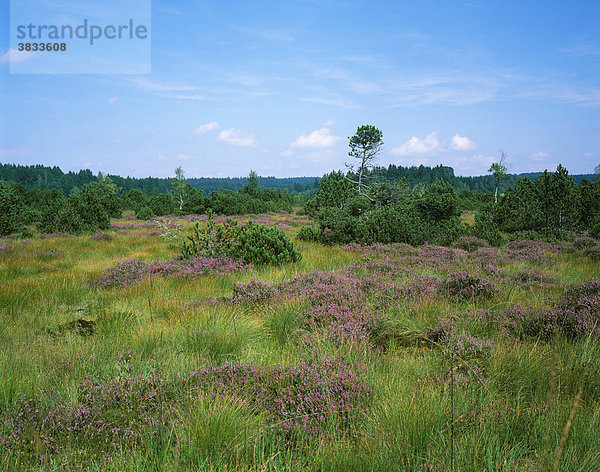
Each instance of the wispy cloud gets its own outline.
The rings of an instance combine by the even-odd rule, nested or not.
[[[174,92],[191,92],[199,90],[198,87],[187,84],[176,82],[162,82],[151,79],[138,77],[129,80],[137,88],[144,91],[153,92],[173,93]]]
[[[161,153],[157,154],[157,159],[161,161],[189,161],[195,159],[195,156],[192,155],[187,153],[181,153],[177,154],[173,157],[170,157]]]
[[[19,51],[15,49],[9,49],[6,53],[0,56],[0,63],[7,63],[14,62],[12,63],[20,62],[24,62],[36,56],[37,53],[30,51]]]
[[[360,107],[351,100],[344,99],[328,98],[302,98],[299,100],[306,102],[322,104],[347,109],[359,109]]]
[[[571,45],[567,47],[559,49],[559,51],[566,54],[578,57],[589,56],[600,56],[600,40],[595,38],[580,38]]]
[[[200,136],[207,133],[208,132],[219,129],[219,124],[216,122],[208,122],[210,123],[203,124],[196,128],[192,131],[193,136]]]
[[[550,155],[548,152],[540,151],[532,154],[531,155],[531,159],[538,162],[542,162],[547,160],[547,159]]]
[[[110,104],[116,104],[118,101],[118,97],[116,96],[114,96],[110,98],[109,97],[108,102]]]
[[[221,131],[217,137],[217,141],[223,142],[230,145],[241,147],[250,147],[256,145],[256,140],[253,132],[243,129],[234,129],[232,128]]]
[[[27,150],[18,148],[0,148],[0,157],[21,156],[29,155],[31,153]]]

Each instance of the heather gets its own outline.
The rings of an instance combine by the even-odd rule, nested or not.
[[[220,275],[237,271],[252,270],[253,265],[223,257],[211,257],[205,258],[201,257],[182,259],[177,257],[170,260],[145,262],[137,259],[133,259],[122,261],[109,268],[105,272],[94,284],[99,288],[122,287],[138,283],[145,277],[199,277],[205,275]]]
[[[327,422],[336,419],[336,428],[346,428],[350,419],[360,413],[361,404],[369,394],[369,387],[362,381],[354,368],[334,359],[324,359],[320,362],[303,362],[294,366],[274,366],[266,368],[255,365],[230,363],[194,370],[178,378],[170,380],[156,373],[144,375],[126,375],[111,379],[85,378],[77,387],[77,401],[62,402],[48,391],[44,399],[38,394],[18,400],[13,410],[3,411],[0,417],[0,443],[5,449],[23,451],[25,463],[33,464],[44,457],[68,453],[78,449],[80,443],[91,442],[86,454],[98,455],[103,459],[119,454],[129,453],[133,448],[142,446],[145,438],[158,436],[183,421],[177,408],[182,404],[193,404],[200,399],[226,398],[238,403],[258,415],[264,415],[273,434],[285,443],[291,445],[300,434],[317,434],[324,430]],[[120,363],[128,364],[126,357]]]
[[[579,398],[560,457],[560,470],[594,470],[599,461],[600,421],[597,404],[600,393],[600,267],[584,252],[597,246],[585,236],[573,237],[571,242],[551,242],[523,233],[497,248],[475,237],[453,238],[447,245],[392,243],[328,245],[295,237],[309,218],[282,211],[234,218],[238,225],[258,220],[283,231],[303,257],[294,263],[253,265],[221,255],[179,258],[177,233],[208,224],[209,216],[170,217],[144,222],[128,218],[111,220],[114,229],[91,234],[30,237],[27,244],[7,237],[0,255],[0,470],[97,470],[120,471],[171,470],[333,470],[452,470],[470,471],[491,470],[531,471],[552,469],[575,398]],[[226,224],[226,218],[214,217],[215,224]]]

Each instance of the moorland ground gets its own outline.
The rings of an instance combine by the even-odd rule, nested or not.
[[[0,252],[0,470],[265,470],[482,471],[600,471],[600,265],[581,254],[573,244],[515,240],[498,250],[468,238],[452,248],[427,245],[416,248],[403,244],[341,247],[301,241],[293,243],[303,256],[299,263],[258,268],[223,260],[179,262],[154,224],[128,219],[113,220],[113,231],[93,235],[36,237],[29,240],[3,240]],[[279,226],[293,237],[305,218],[282,212],[253,217],[262,224]]]

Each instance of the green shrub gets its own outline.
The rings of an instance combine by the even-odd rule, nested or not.
[[[427,187],[419,203],[419,207],[425,218],[435,221],[447,220],[458,215],[458,199],[452,186],[444,181],[438,180],[428,187]]]
[[[475,237],[488,241],[491,246],[498,247],[504,244],[505,240],[497,224],[493,221],[492,217],[489,213],[485,212],[483,213],[479,213],[475,215],[475,224],[470,231]]]
[[[268,264],[277,265],[282,265],[287,263],[296,262],[301,259],[301,255],[298,251],[294,249],[293,244],[281,229],[253,224],[251,220],[246,226],[237,227],[236,241],[228,255],[235,259],[242,259],[247,263],[251,263],[257,266]]]
[[[59,209],[52,222],[52,226],[48,226],[44,228],[44,232],[54,233],[53,232],[76,234],[86,231],[94,231],[99,228],[87,225],[81,216],[81,209],[82,205],[79,204],[79,200],[77,196],[71,196],[63,207]],[[105,212],[103,217],[108,218]]]
[[[237,237],[237,221],[227,219],[223,224],[216,224],[214,220],[214,213],[209,209],[207,225],[202,227],[198,223],[193,227],[191,233],[183,243],[181,250],[181,256],[185,258],[201,256],[212,257],[228,255]]]
[[[322,232],[321,241],[326,244],[346,244],[352,242],[364,243],[370,240],[366,223],[366,219],[360,219],[349,214],[346,210],[339,208],[332,207],[321,210],[318,214],[318,218]]]
[[[22,231],[24,227],[23,216],[23,204],[13,189],[6,184],[0,181],[0,236],[8,235],[14,233]]]
[[[144,220],[148,220],[154,217],[155,216],[152,210],[149,206],[146,205],[141,207],[136,210],[135,215],[137,219]]]
[[[596,218],[593,222],[590,228],[590,236],[591,236],[597,239],[600,239],[600,217],[596,217]]]
[[[236,221],[229,220],[217,225],[214,220],[214,215],[211,211],[206,226],[202,227],[197,223],[182,246],[181,256],[185,258],[200,256],[212,257],[223,256],[253,264],[257,266],[268,264],[280,265],[301,260],[301,254],[293,248],[293,243],[281,229],[252,224],[252,220],[245,226],[238,226]]]
[[[303,241],[319,241],[321,237],[322,233],[321,229],[319,227],[312,225],[307,225],[301,227],[296,236],[296,239]]]

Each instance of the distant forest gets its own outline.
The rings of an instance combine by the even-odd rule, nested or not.
[[[452,167],[439,165],[435,167],[419,166],[404,167],[392,164],[387,167],[378,167],[372,170],[369,176],[372,180],[393,182],[403,179],[412,187],[418,184],[430,185],[437,180],[443,180],[453,186],[459,192],[466,190],[476,193],[488,193],[494,191],[494,178],[490,175],[471,177],[456,176]],[[90,169],[64,173],[58,166],[50,167],[39,165],[26,166],[13,164],[0,164],[0,180],[19,184],[27,188],[51,189],[55,188],[67,195],[87,184],[98,181]],[[259,177],[259,183],[262,188],[278,189],[293,194],[305,194],[312,196],[318,189],[320,177],[293,177],[289,178]],[[163,194],[168,193],[172,190],[172,178],[157,178],[151,177],[141,178],[123,177],[109,174],[110,179],[115,183],[121,192],[128,192],[134,189],[150,194],[156,191]],[[247,177],[235,177],[219,178],[202,177],[198,178],[186,178],[185,182],[207,194],[220,189],[226,189],[236,191],[241,190],[247,183]],[[514,186],[520,177],[536,178],[540,173],[528,173],[524,174],[510,174],[501,181],[499,191],[503,192],[509,187]],[[594,174],[572,175],[576,183],[580,183],[583,179],[594,180]]]

